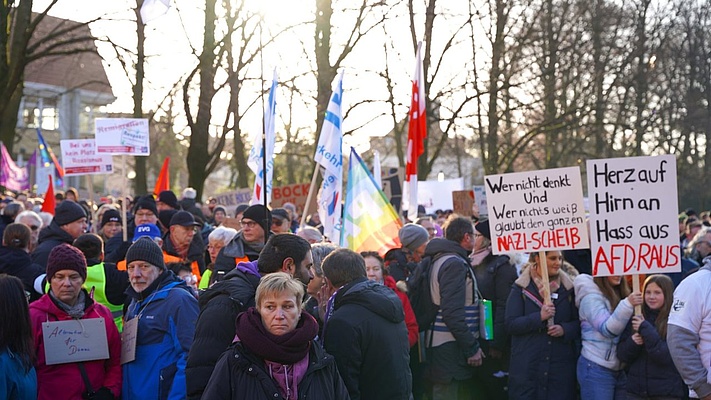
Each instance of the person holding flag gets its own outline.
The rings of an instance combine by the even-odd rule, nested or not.
[[[338,244],[341,236],[341,213],[343,160],[342,151],[342,115],[343,71],[341,71],[328,105],[321,132],[314,160],[323,167],[322,171],[323,181],[318,202],[318,212],[324,228],[323,234],[329,238],[332,242]]]
[[[424,141],[427,135],[426,110],[425,103],[426,99],[424,89],[425,83],[421,55],[422,42],[418,42],[417,59],[412,89],[412,99],[409,117],[407,150],[406,171],[402,200],[403,204],[402,210],[407,211],[407,218],[412,221],[416,220],[418,215],[417,188],[418,180],[417,169],[418,159],[424,152]]]

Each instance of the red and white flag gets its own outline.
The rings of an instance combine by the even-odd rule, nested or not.
[[[408,211],[408,219],[414,221],[417,217],[418,202],[417,201],[417,169],[418,159],[424,152],[424,141],[427,135],[426,112],[425,102],[426,100],[424,89],[425,83],[421,55],[422,42],[418,42],[415,71],[412,83],[412,98],[409,116],[406,170],[402,201],[402,209]]]

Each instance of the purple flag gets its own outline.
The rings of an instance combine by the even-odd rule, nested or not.
[[[15,191],[29,190],[29,177],[26,169],[18,167],[7,150],[4,144],[0,142],[0,186],[4,186],[9,189]]]

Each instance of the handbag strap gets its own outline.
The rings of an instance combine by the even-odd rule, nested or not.
[[[89,395],[93,395],[95,392],[88,377],[88,375],[84,366],[84,362],[79,362],[78,364],[82,378],[84,382],[86,388]]]

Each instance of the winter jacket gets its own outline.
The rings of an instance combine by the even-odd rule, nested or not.
[[[37,375],[34,367],[32,367],[27,372],[24,365],[19,357],[8,349],[6,348],[0,351],[0,399],[25,400],[37,400]]]
[[[193,274],[195,274],[199,280],[206,268],[205,259],[204,257],[205,247],[204,243],[200,235],[194,235],[188,249],[187,259],[191,264]],[[168,232],[163,239],[163,251],[169,255],[180,258],[180,256],[176,251],[171,239]]]
[[[526,270],[515,282],[508,297],[505,320],[505,328],[511,336],[511,361],[509,371],[509,399],[559,399],[564,400],[576,398],[576,364],[578,356],[575,342],[580,336],[580,329],[572,279],[561,270],[560,275],[561,285],[552,297],[555,308],[554,324],[560,325],[564,331],[564,335],[560,337],[552,337],[547,334],[547,321],[541,321],[541,305],[544,301],[530,274],[530,270]],[[533,296],[537,301],[532,300],[529,296]]]
[[[226,275],[224,280],[217,282],[211,287],[202,293],[199,298],[200,312],[195,330],[194,341],[188,357],[186,370],[188,399],[200,399],[220,356],[233,341],[235,334],[235,323],[237,315],[248,308],[255,305],[254,297],[260,278],[255,261],[250,263],[240,263],[239,268]]]
[[[214,281],[219,281],[226,279],[225,275],[233,271],[240,262],[251,262],[256,261],[259,257],[260,251],[249,246],[244,240],[240,230],[235,236],[225,247],[220,250],[214,262],[213,270],[211,279]]]
[[[125,316],[126,324],[138,315],[138,324],[136,342],[135,360],[123,365],[123,385],[124,389],[123,400],[142,399],[184,399],[186,395],[185,368],[187,357],[193,339],[198,312],[197,300],[193,296],[186,284],[170,271],[166,271],[155,280],[159,282],[152,292],[136,293],[131,286],[127,289],[127,293],[132,299]]]
[[[241,342],[236,342],[225,351],[220,358],[204,394],[203,398],[219,400],[261,400],[284,399],[278,387],[266,369],[264,361],[244,347]],[[297,385],[298,399],[313,399],[334,400],[349,399],[348,391],[338,372],[334,358],[326,353],[318,343],[312,341],[308,356],[309,358],[308,368],[303,378]]]
[[[644,315],[645,319],[640,325],[639,332],[643,339],[644,345],[638,345],[632,340],[633,331],[631,321],[621,336],[617,348],[618,359],[627,364],[627,380],[626,391],[641,397],[673,397],[682,398],[686,392],[684,382],[675,367],[665,339],[661,338],[654,324],[658,315],[658,311],[649,310],[645,305]]]
[[[32,262],[30,255],[25,250],[0,246],[0,272],[17,277],[22,281],[25,291],[30,292],[30,302],[34,302],[42,296],[34,287],[35,279],[45,273],[44,268],[38,264]]]
[[[408,332],[408,342],[410,347],[414,346],[417,342],[419,337],[419,331],[417,321],[408,297],[406,293],[400,290],[397,286],[394,278],[390,276],[386,276],[384,279],[384,285],[392,289],[400,299],[402,303],[405,315],[405,321]]]
[[[42,323],[47,322],[73,320],[70,316],[56,305],[49,295],[45,294],[37,301],[30,305],[30,313],[37,360],[35,365],[37,373],[38,387],[38,400],[80,399],[83,393],[87,391],[77,363],[46,365],[45,348],[42,330]],[[120,364],[121,340],[110,312],[106,307],[93,301],[85,290],[85,313],[81,320],[97,318],[104,318],[108,343],[109,359],[83,362],[84,366],[93,389],[97,390],[102,387],[107,387],[116,398],[121,394],[122,382],[122,373]]]
[[[512,286],[517,277],[516,267],[511,262],[509,257],[505,255],[492,255],[486,257],[481,264],[473,267],[477,283],[478,288],[483,298],[492,301],[493,315],[494,340],[489,342],[483,340],[487,345],[500,351],[506,351],[509,347],[509,338],[504,326],[507,303]]]
[[[74,239],[70,234],[65,231],[53,220],[47,227],[41,229],[38,240],[38,245],[31,254],[32,262],[39,264],[45,270],[49,254],[53,248],[63,243],[72,244]]]
[[[611,304],[594,282],[591,275],[581,274],[574,281],[576,304],[578,308],[581,325],[582,348],[581,355],[591,362],[614,371],[618,371],[623,368],[616,354],[617,343],[619,342],[619,335],[623,332],[634,312],[634,308],[627,299],[622,299],[614,310],[611,309]]]
[[[359,278],[340,288],[335,296],[333,312],[326,322],[324,329],[324,346],[327,352],[335,357],[339,372],[345,383],[351,399],[382,400],[409,400],[411,393],[411,373],[409,367],[409,348],[407,340],[407,329],[404,322],[404,312],[401,302],[391,289],[365,278]]]
[[[87,260],[87,278],[83,286],[88,291],[93,294],[93,298],[100,303],[106,306],[111,311],[119,332],[122,331],[123,321],[123,306],[126,300],[125,292],[129,285],[129,280],[127,272],[123,271],[118,271],[115,264],[101,262],[100,260],[91,258]]]
[[[105,262],[117,263],[120,261],[125,259],[126,252],[133,242],[133,236],[135,229],[135,224],[133,220],[130,220],[127,226],[127,240],[123,242],[123,234],[122,232],[115,235],[105,243],[104,253],[105,253]]]

